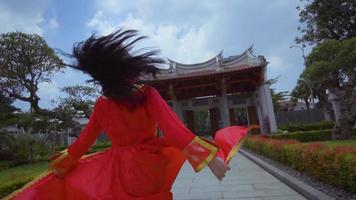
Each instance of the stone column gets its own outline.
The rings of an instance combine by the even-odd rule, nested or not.
[[[169,94],[172,102],[173,108],[173,109],[182,122],[184,122],[183,115],[184,117],[183,112],[181,108],[181,106],[175,95],[173,86],[171,83],[169,86]]]
[[[268,118],[269,127],[271,132],[275,132],[277,131],[277,127],[275,118],[272,100],[272,98],[269,86],[268,84],[264,84],[260,86],[259,91],[259,100],[261,108],[263,124],[260,125],[266,126],[265,124],[265,120]],[[266,131],[267,126],[266,128],[265,126],[263,130]]]
[[[228,102],[226,94],[227,93],[226,88],[226,82],[224,78],[222,78],[221,83],[221,89],[220,106],[221,114],[222,124],[222,128],[225,127],[230,126],[230,120],[229,111]]]
[[[210,108],[209,111],[210,121],[213,134],[213,139],[215,136],[215,132],[219,129],[218,124],[218,109],[216,108]]]
[[[260,98],[259,90],[256,90],[253,96],[253,100],[250,101],[253,101],[253,104],[256,108],[257,116],[260,128],[260,133],[264,132],[263,131],[263,126],[262,128],[263,122],[263,112],[261,106],[262,108],[260,101],[261,101]]]
[[[327,98],[328,96],[328,101],[331,102],[333,107],[335,119],[335,123],[339,126],[340,126],[340,114],[341,116],[340,107],[340,99],[333,93],[329,91],[328,95]]]

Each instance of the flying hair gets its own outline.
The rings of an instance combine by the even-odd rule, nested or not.
[[[158,57],[159,51],[157,50],[147,51],[143,53],[138,53],[147,49],[140,49],[132,53],[135,43],[147,37],[143,36],[138,36],[138,31],[134,30],[124,30],[120,29],[108,35],[99,37],[94,34],[90,36],[87,40],[78,43],[74,45],[72,55],[77,60],[75,65],[67,65],[90,75],[92,79],[86,82],[94,82],[101,85],[103,94],[112,99],[128,102],[131,108],[144,101],[143,95],[137,95],[137,87],[138,80],[142,76],[151,74],[154,77],[159,70],[158,65],[166,63],[163,59]]]

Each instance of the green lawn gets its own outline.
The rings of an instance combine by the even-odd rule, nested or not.
[[[48,161],[44,161],[32,164],[22,165],[6,169],[5,167],[2,169],[0,168],[0,198],[1,198],[9,194],[13,191],[20,188],[28,182],[30,181],[39,175],[47,169],[49,168],[48,163]],[[107,147],[106,143],[105,145],[101,145],[95,146],[89,150],[86,154],[90,154],[96,152],[101,151],[107,148]],[[2,165],[7,166],[9,161],[1,161],[0,163],[0,167]]]
[[[6,169],[10,168],[11,164],[11,161],[4,160],[0,160],[0,172]]]
[[[5,196],[15,190],[21,187],[31,180],[39,175],[47,169],[48,169],[48,163],[49,162],[45,161],[44,162],[40,162],[32,164],[23,165],[7,169],[0,171],[0,198],[1,198]]]
[[[356,147],[356,139],[352,138],[354,139],[349,140],[345,140],[331,141],[324,141],[323,143],[327,144],[329,147],[333,148],[339,146],[347,146]]]

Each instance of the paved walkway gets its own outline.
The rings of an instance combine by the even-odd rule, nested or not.
[[[230,163],[231,169],[222,182],[217,180],[207,167],[202,171],[196,174],[188,163],[185,163],[173,187],[174,200],[201,200],[212,199],[216,200],[221,199],[240,200],[304,200],[305,198],[292,189],[246,158],[240,154],[236,155]]]

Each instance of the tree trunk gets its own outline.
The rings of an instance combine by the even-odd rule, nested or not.
[[[352,105],[353,99],[352,94],[350,96],[350,92],[352,93],[352,91],[343,91],[338,89],[333,88],[332,92],[329,99],[333,106],[335,117],[335,124],[332,135],[332,139],[335,140],[341,140],[350,139],[352,135],[351,136],[352,129],[354,125],[354,115],[356,115],[352,113]]]
[[[331,102],[328,100],[328,96],[326,94],[326,88],[322,87],[321,87],[316,90],[316,95],[319,101],[318,106],[320,108],[325,108],[327,113],[332,121],[335,121],[334,111],[333,110]]]
[[[351,123],[347,120],[341,120],[340,118],[340,125],[335,124],[334,129],[333,127],[332,138],[334,140],[343,140],[350,139],[352,135],[351,135],[353,124],[354,123]]]
[[[40,113],[41,111],[41,110],[38,104],[39,104],[39,102],[40,98],[35,94],[36,93],[31,91],[30,102],[31,107],[31,111],[35,112],[36,113]]]
[[[310,107],[309,102],[307,97],[306,99],[304,99],[308,112],[310,109]]]

